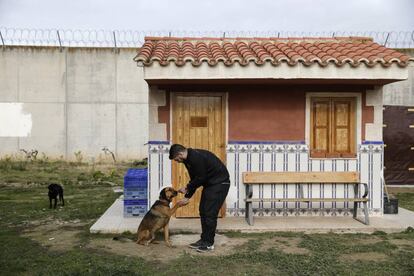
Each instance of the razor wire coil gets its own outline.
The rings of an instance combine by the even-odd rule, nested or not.
[[[0,42],[4,46],[22,45],[31,46],[47,46],[70,47],[100,47],[133,48],[140,47],[144,42],[146,36],[196,37],[224,37],[228,38],[235,37],[282,37],[286,38],[293,37],[348,37],[352,36],[371,37],[377,43],[392,48],[414,48],[414,31],[326,31],[314,32],[292,31],[249,31],[231,30],[209,31],[174,30],[151,30],[147,31],[141,30],[107,30],[53,29],[36,29],[0,27]]]

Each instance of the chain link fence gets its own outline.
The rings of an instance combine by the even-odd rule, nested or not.
[[[161,36],[184,37],[342,37],[355,36],[372,37],[374,41],[382,45],[392,48],[414,48],[414,31],[333,31],[311,32],[289,31],[167,31],[110,30],[80,30],[58,29],[25,29],[0,27],[0,42],[2,46],[16,45],[39,46],[78,47],[105,47],[122,48],[139,47],[143,44],[145,36]]]

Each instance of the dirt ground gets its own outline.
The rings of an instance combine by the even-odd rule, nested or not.
[[[151,244],[148,246],[137,245],[133,239],[122,236],[112,235],[91,235],[86,243],[82,239],[82,233],[84,233],[87,222],[81,222],[77,220],[67,221],[58,221],[47,220],[43,221],[34,221],[30,222],[30,226],[23,232],[23,236],[27,237],[54,251],[63,251],[83,246],[88,249],[97,250],[103,250],[109,253],[125,256],[136,257],[140,257],[148,261],[156,261],[167,262],[174,259],[183,254],[188,254],[191,256],[201,254],[192,249],[188,248],[188,244],[199,239],[199,234],[175,234],[170,236],[173,247],[167,247],[162,239],[162,233],[158,236],[156,244]],[[282,236],[259,240],[258,251],[266,251],[270,249],[276,249],[288,254],[296,254],[307,255],[312,253],[307,249],[299,246],[303,238],[297,237],[284,237]],[[246,247],[249,242],[249,238],[231,238],[224,235],[216,234],[215,251],[203,254],[213,256],[222,256],[232,254]],[[363,253],[346,254],[342,256],[347,261],[367,260],[384,261],[387,255],[375,252],[365,252]],[[391,243],[400,247],[408,246],[414,247],[414,240],[408,240],[390,239]],[[376,236],[370,236],[362,238],[358,243],[367,245],[376,243],[381,241],[381,238]]]
[[[308,249],[299,247],[299,243],[303,240],[301,238],[295,237],[276,237],[278,238],[274,238],[264,241],[263,243],[260,247],[260,250],[265,251],[272,248],[276,248],[287,254],[308,254],[310,253]]]
[[[80,246],[80,240],[79,235],[84,231],[83,227],[88,223],[82,223],[78,220],[68,221],[59,221],[46,220],[44,221],[31,221],[28,227],[23,231],[23,236],[31,239],[52,250],[62,251],[66,250],[71,249],[76,246]]]
[[[27,229],[23,232],[23,236],[27,237],[52,250],[59,251],[69,250],[75,247],[79,247],[84,246],[89,249],[102,250],[107,252],[119,255],[135,257],[141,257],[149,261],[168,261],[176,258],[182,254],[196,255],[201,254],[192,249],[188,248],[188,244],[199,239],[199,234],[175,234],[170,236],[173,247],[167,247],[162,239],[162,233],[157,239],[157,243],[147,246],[137,245],[133,239],[122,237],[115,235],[92,235],[90,240],[85,244],[81,242],[82,234],[85,231],[84,226],[88,223],[82,223],[78,221],[48,221],[32,221]],[[310,254],[307,249],[298,247],[302,239],[295,237],[276,237],[261,242],[258,250],[262,251],[266,251],[271,248],[275,248],[284,252],[292,254]],[[203,254],[213,256],[219,256],[232,254],[245,247],[249,240],[245,238],[230,238],[224,235],[217,234],[215,240],[215,251]]]
[[[134,240],[129,239],[113,240],[112,238],[96,239],[92,240],[88,245],[88,248],[104,250],[111,253],[128,256],[141,257],[148,261],[168,261],[176,258],[182,254],[187,254],[191,255],[200,254],[195,250],[188,248],[188,244],[199,239],[199,235],[185,234],[187,235],[172,235],[171,239],[173,247],[167,247],[163,240],[158,240],[156,244],[150,244],[149,246],[137,245]],[[229,239],[223,236],[220,236],[216,238],[215,251],[204,254],[215,256],[226,255],[233,253],[236,246],[246,242],[241,239]]]
[[[92,235],[90,240],[84,246],[89,249],[103,250],[114,254],[135,257],[141,257],[147,260],[167,261],[177,258],[177,256],[184,253],[192,255],[199,253],[192,249],[188,248],[188,244],[199,239],[199,234],[177,234],[169,236],[174,247],[167,247],[161,237],[157,238],[157,243],[146,246],[139,245],[132,239],[115,235]],[[34,221],[30,223],[31,226],[23,232],[23,236],[31,239],[52,250],[59,251],[69,250],[75,247],[81,247],[83,243],[81,241],[82,233],[85,231],[84,226],[88,223],[82,223],[76,221]],[[206,254],[215,256],[233,254],[236,247],[243,245],[248,240],[239,238],[229,238],[223,235],[216,235],[215,250]]]

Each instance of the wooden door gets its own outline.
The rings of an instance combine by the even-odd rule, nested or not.
[[[172,93],[172,111],[172,137],[173,143],[183,144],[186,147],[210,150],[215,154],[225,163],[225,94],[219,93]],[[176,162],[172,162],[172,184],[175,189],[179,189],[187,184],[189,180],[189,175],[184,165]],[[199,188],[192,198],[188,205],[177,210],[176,217],[199,217],[199,205],[202,188]],[[224,205],[221,211],[222,216],[225,212]],[[184,196],[180,195],[176,200],[179,200]]]

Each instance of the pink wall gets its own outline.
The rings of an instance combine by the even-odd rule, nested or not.
[[[234,85],[219,85],[196,84],[191,85],[164,85],[159,88],[169,91],[190,92],[228,92],[228,141],[305,141],[305,125],[306,91],[316,91],[321,92],[325,91],[334,92],[362,92],[362,140],[365,140],[365,123],[373,123],[373,107],[369,107],[365,106],[365,91],[372,87],[359,85],[337,85],[333,84],[323,85],[288,85],[284,86]],[[167,105],[159,108],[159,112],[158,119],[160,123],[166,123],[168,139],[170,139],[170,99],[169,92],[167,92]]]
[[[305,136],[305,91],[256,91],[235,91],[229,92],[228,105],[229,119],[228,136],[230,141],[234,140],[239,141],[264,141],[287,140],[304,140]]]

